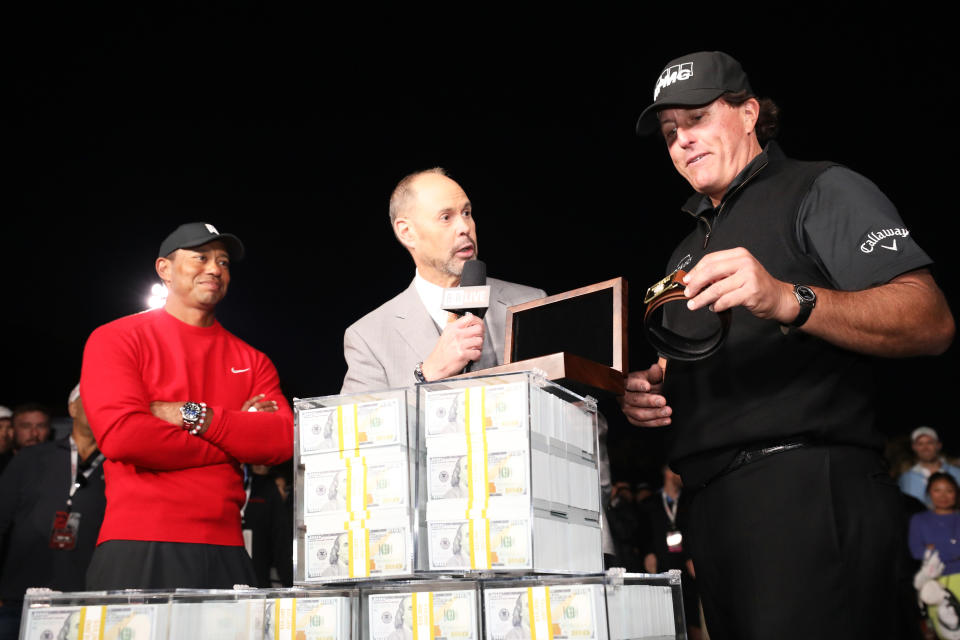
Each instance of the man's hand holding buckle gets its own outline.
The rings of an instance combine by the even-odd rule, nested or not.
[[[683,279],[689,309],[694,310],[706,307],[717,313],[742,305],[755,316],[762,319],[776,320],[782,324],[788,324],[796,318],[800,309],[791,284],[774,279],[749,251],[743,247],[706,254]]]

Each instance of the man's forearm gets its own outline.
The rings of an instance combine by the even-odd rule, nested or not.
[[[955,329],[954,320],[944,296],[926,269],[907,273],[893,279],[889,283],[865,290],[852,292],[813,288],[817,296],[816,306],[801,330],[847,350],[883,357],[905,357],[923,355],[938,355],[947,349],[952,341]]]

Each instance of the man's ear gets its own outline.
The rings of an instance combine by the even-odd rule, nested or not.
[[[759,103],[757,99],[751,97],[742,104],[742,110],[741,110],[744,120],[744,125],[747,131],[753,131],[755,128],[759,118]]]
[[[417,239],[416,230],[409,220],[403,217],[397,217],[394,223],[394,231],[397,238],[409,251],[415,249]]]
[[[171,260],[165,257],[158,257],[155,263],[155,269],[158,275],[163,282],[166,283],[170,281]]]

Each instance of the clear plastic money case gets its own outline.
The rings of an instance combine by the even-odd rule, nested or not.
[[[435,637],[462,640],[480,640],[480,589],[478,581],[448,578],[436,580],[395,580],[370,583],[360,588],[360,623],[362,640],[430,640]]]
[[[26,594],[20,640],[52,640],[56,638],[136,640],[158,640],[194,638],[242,640],[282,639],[287,640],[354,640],[358,635],[359,590],[343,588],[305,589],[256,589],[239,587],[233,590],[136,590],[60,593],[47,590],[31,590]]]
[[[520,372],[445,380],[417,385],[417,496],[419,521],[417,546],[421,556],[426,556],[426,572],[470,576],[498,574],[517,575],[532,573],[595,573],[603,571],[600,508],[596,401],[578,395],[549,380],[539,372]]]
[[[484,640],[532,640],[540,638],[576,638],[580,640],[686,640],[686,630],[679,571],[656,574],[626,574],[621,570],[613,569],[603,574],[576,576],[533,576],[482,580],[481,585],[481,603]]]
[[[170,610],[169,638],[235,638],[244,640],[263,637],[265,598],[263,591],[251,588],[231,589],[178,589],[172,592]]]
[[[121,630],[128,629],[127,633],[136,632],[138,638],[165,640],[168,636],[171,595],[169,591],[130,590],[118,591],[60,592],[43,589],[28,589],[25,595],[19,635],[20,640],[67,638],[87,638],[118,637]]]
[[[605,587],[610,640],[686,640],[687,634],[681,587],[681,572],[677,570],[656,574],[631,574],[611,569],[607,576]],[[699,612],[688,612],[697,616]]]
[[[287,589],[264,590],[265,603],[264,614],[263,638],[289,640],[356,640],[359,636],[359,591],[351,585],[339,587],[315,588],[296,587]]]
[[[295,426],[294,467],[294,535],[293,548],[294,584],[300,586],[412,576],[425,560],[417,556],[415,544],[417,523],[415,491],[416,456],[416,396],[414,390],[405,388],[294,400]]]

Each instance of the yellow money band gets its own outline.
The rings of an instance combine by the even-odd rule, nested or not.
[[[355,402],[352,406],[353,410],[353,442],[355,455],[359,455],[359,434],[358,411],[358,406]]]

